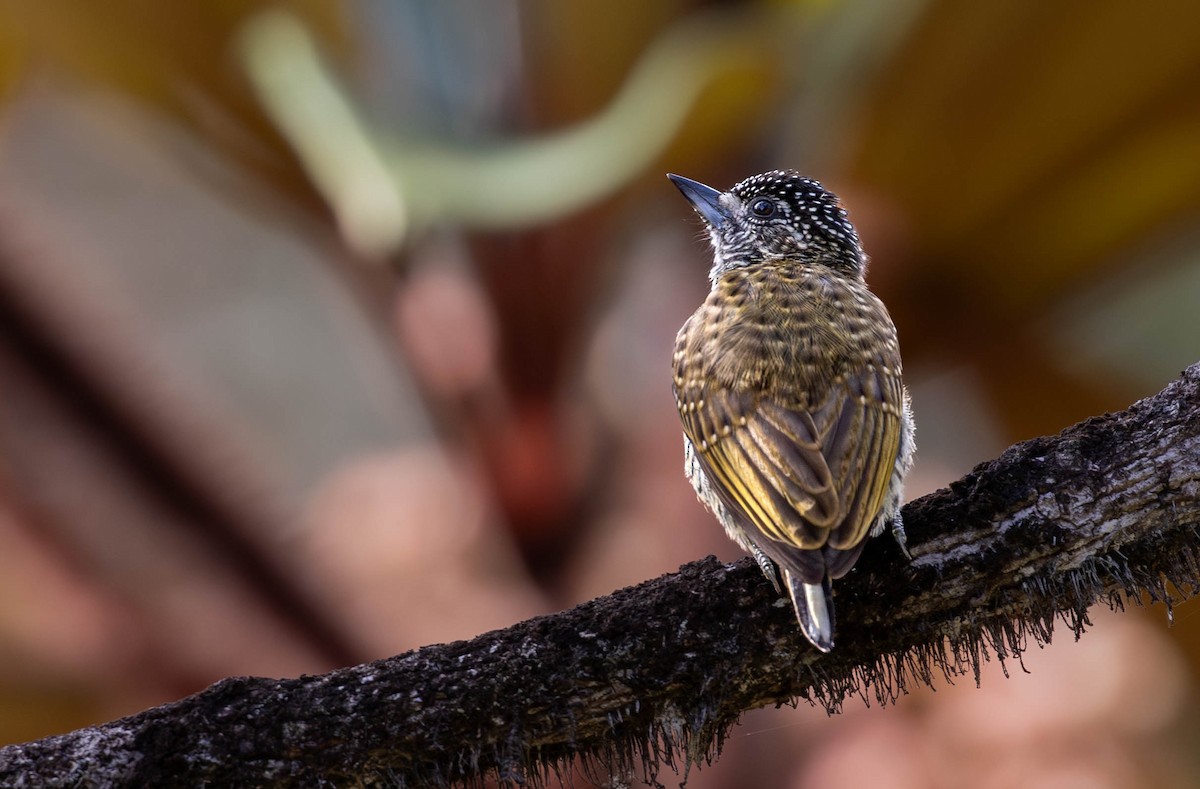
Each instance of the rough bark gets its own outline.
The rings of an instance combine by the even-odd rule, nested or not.
[[[1200,521],[1200,364],[1161,392],[1120,413],[1089,419],[1057,435],[1021,443],[942,490],[911,503],[904,510],[913,562],[904,561],[891,539],[875,540],[855,571],[837,584],[838,647],[820,656],[798,635],[788,603],[778,599],[749,560],[726,566],[711,558],[686,565],[680,571],[578,606],[466,641],[427,647],[382,661],[300,679],[231,678],[191,697],[115,722],[0,750],[0,786],[437,786],[499,777],[501,784],[538,783],[577,756],[601,774],[680,768],[715,757],[727,730],[746,709],[804,698],[835,711],[850,694],[884,703],[939,674],[970,674],[986,657],[1017,658],[1030,641],[1047,642],[1058,617],[1077,638],[1088,623],[1086,610],[1099,600],[1120,607],[1127,596],[1170,601],[1169,586],[1190,597],[1200,575],[1196,534]]]

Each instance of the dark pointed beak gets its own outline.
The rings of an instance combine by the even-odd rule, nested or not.
[[[667,174],[669,178],[689,201],[697,213],[713,228],[717,228],[725,221],[727,214],[720,204],[719,199],[722,193],[708,186],[693,180],[673,174]]]

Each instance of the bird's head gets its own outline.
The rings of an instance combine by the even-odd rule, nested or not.
[[[844,275],[860,278],[865,275],[866,259],[855,231],[837,197],[816,181],[806,178],[791,170],[775,170],[745,179],[724,193],[695,181],[673,174],[668,175],[707,224],[714,251],[714,266],[710,276],[714,281],[731,268],[785,259],[824,265]]]

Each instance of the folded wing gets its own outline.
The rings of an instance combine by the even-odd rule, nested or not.
[[[877,365],[841,377],[810,407],[769,398],[753,391],[718,391],[703,387],[689,388],[685,396],[677,392],[677,400],[685,430],[707,475],[715,482],[728,508],[767,539],[757,541],[765,552],[801,573],[809,583],[819,583],[825,572],[836,579],[852,566],[883,504],[899,445],[902,392],[900,378]],[[819,550],[817,555],[799,554]]]

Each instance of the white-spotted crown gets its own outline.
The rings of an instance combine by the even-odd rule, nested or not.
[[[859,276],[864,275],[866,261],[856,232],[839,200],[818,181],[804,177],[792,170],[774,170],[745,179],[734,186],[722,201],[729,213],[728,220],[714,230],[713,239],[718,255],[729,266],[746,265],[773,259],[788,258],[808,259]]]

